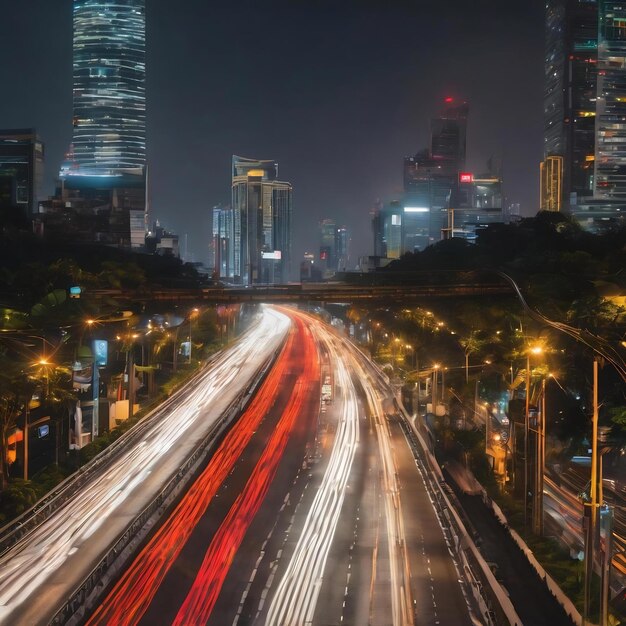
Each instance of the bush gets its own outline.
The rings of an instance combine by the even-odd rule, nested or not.
[[[35,504],[38,498],[37,490],[31,482],[20,479],[13,479],[6,490],[0,493],[0,525],[3,525],[9,521],[19,516]]]

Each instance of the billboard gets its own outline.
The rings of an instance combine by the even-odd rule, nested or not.
[[[104,367],[107,365],[108,355],[108,342],[105,340],[93,340],[93,352],[95,363],[98,367]]]
[[[282,254],[280,250],[275,250],[277,251],[267,252],[262,252],[262,259],[277,260],[281,260],[282,256]]]

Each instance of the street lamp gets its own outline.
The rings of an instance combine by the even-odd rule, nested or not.
[[[526,379],[525,383],[526,389],[525,407],[524,440],[524,529],[524,534],[526,534],[528,511],[528,492],[529,470],[528,458],[529,442],[530,412],[530,385],[531,381],[530,364],[530,354],[537,355],[543,353],[543,346],[536,345],[529,348],[526,353],[527,358],[526,363]]]

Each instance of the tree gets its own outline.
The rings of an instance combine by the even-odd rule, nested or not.
[[[0,356],[0,491],[4,491],[8,484],[9,461],[8,457],[9,447],[9,438],[15,429],[17,419],[32,396],[35,388],[35,383],[21,367],[8,354],[4,349]]]
[[[466,384],[469,380],[469,356],[481,349],[485,342],[480,336],[479,331],[472,329],[468,335],[459,339],[459,343],[464,350],[465,362],[465,374]]]

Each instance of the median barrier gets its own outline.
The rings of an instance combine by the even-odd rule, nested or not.
[[[245,408],[252,397],[259,384],[265,379],[284,344],[284,340],[281,345],[259,369],[246,389],[236,396],[200,443],[192,454],[140,514],[130,523],[114,545],[109,548],[105,554],[49,622],[49,626],[75,626],[83,622],[87,610],[95,608],[108,584],[122,572],[138,546],[161,516],[176,500],[207,458],[213,451],[214,445]]]

